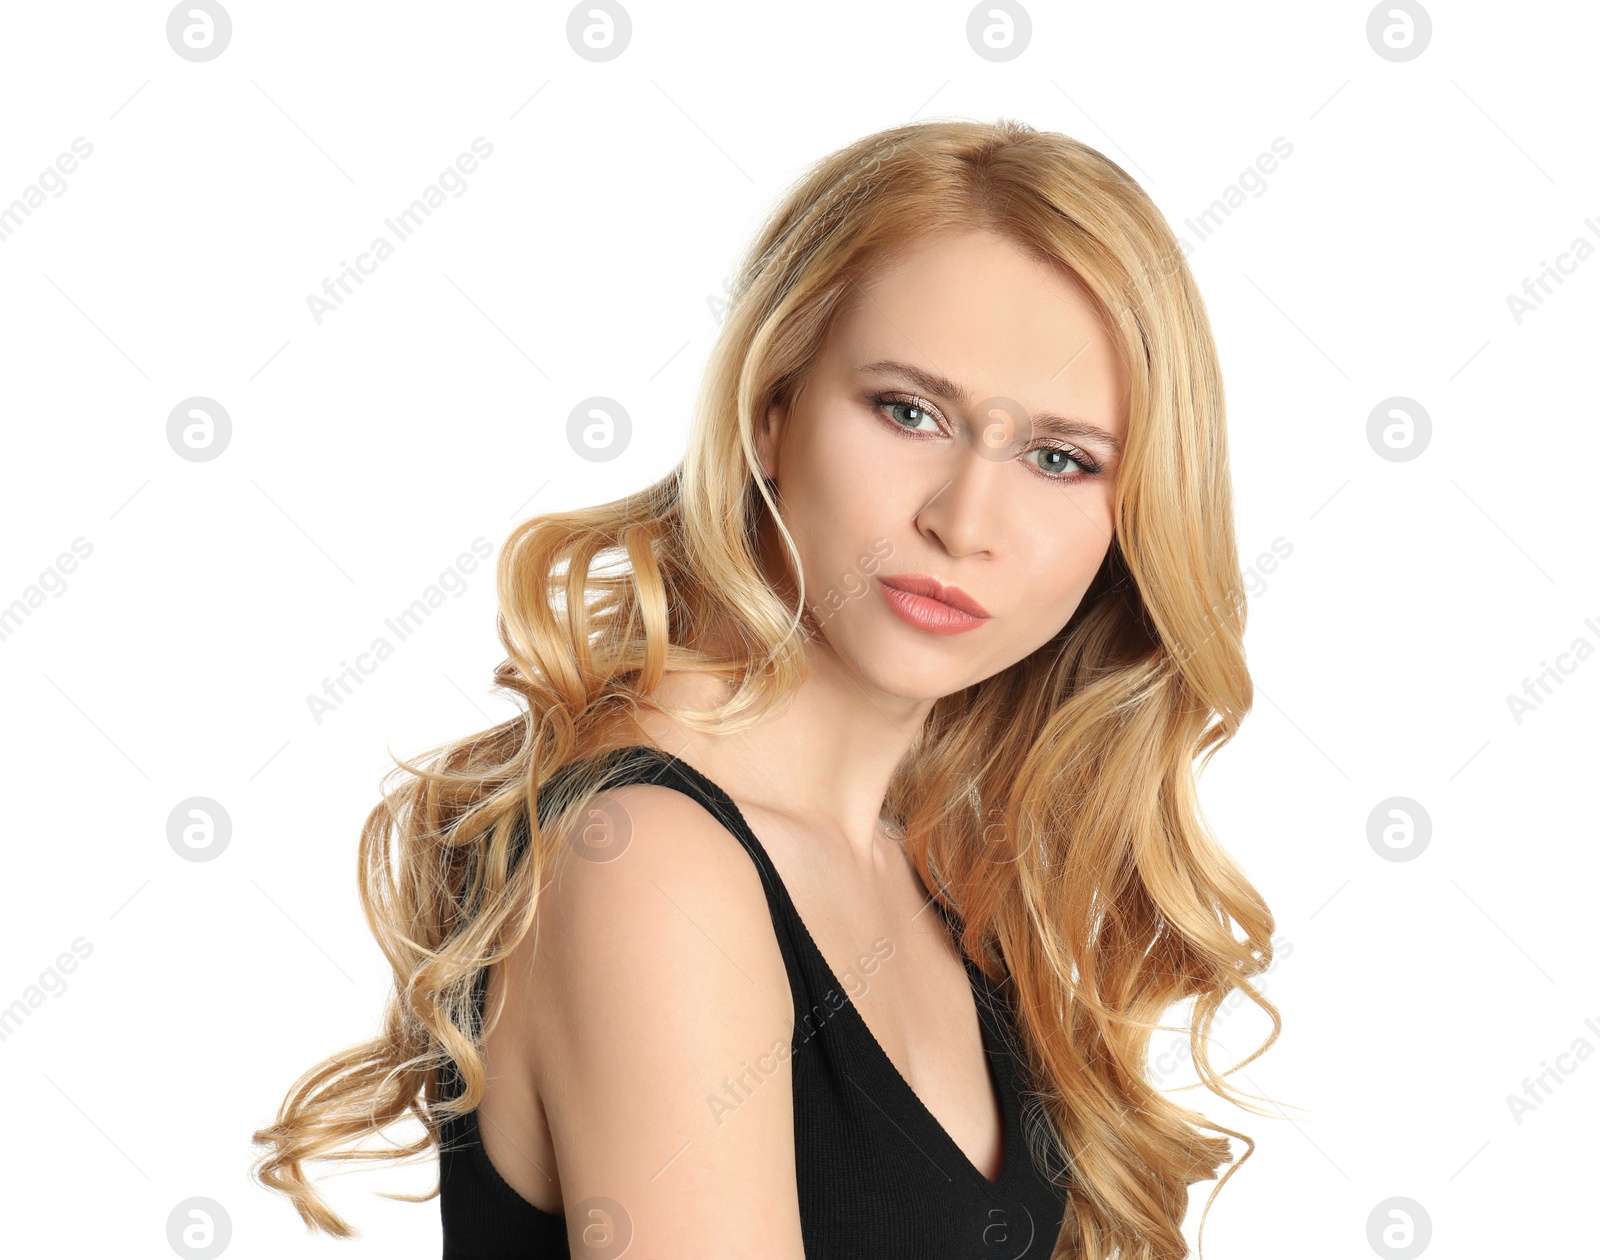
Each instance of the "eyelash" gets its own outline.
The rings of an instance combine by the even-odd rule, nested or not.
[[[1059,451],[1069,456],[1084,471],[1063,475],[1053,474],[1033,465],[1037,476],[1059,484],[1070,484],[1099,475],[1104,467],[1077,448],[1065,444],[1045,443],[1030,449],[1029,453],[1039,450]],[[886,408],[896,405],[913,407],[938,420],[939,414],[936,408],[925,400],[912,395],[890,391],[873,394],[869,400],[881,415]],[[890,427],[916,438],[915,432],[885,417]]]

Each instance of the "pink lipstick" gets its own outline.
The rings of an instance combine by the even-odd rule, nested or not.
[[[969,595],[958,587],[943,584],[936,578],[921,573],[878,577],[886,601],[893,612],[914,628],[937,634],[957,634],[976,628],[989,618],[988,612]]]

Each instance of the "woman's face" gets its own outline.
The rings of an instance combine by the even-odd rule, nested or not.
[[[1033,259],[1003,236],[976,231],[932,238],[897,258],[854,291],[799,397],[770,410],[757,444],[766,472],[777,479],[781,512],[800,550],[810,612],[829,646],[872,686],[907,699],[932,700],[992,676],[1032,653],[1062,630],[1111,545],[1113,492],[1126,425],[1127,379],[1111,341],[1080,283]],[[889,587],[918,574],[959,589],[988,615],[977,619]]]

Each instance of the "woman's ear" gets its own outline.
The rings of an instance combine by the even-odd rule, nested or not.
[[[767,479],[775,479],[778,471],[777,455],[782,428],[787,419],[787,404],[775,401],[769,405],[754,436],[754,443],[759,462],[761,476]]]

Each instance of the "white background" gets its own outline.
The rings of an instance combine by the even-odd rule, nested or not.
[[[1580,236],[1600,247],[1593,9],[1574,5],[1434,4],[1431,44],[1410,62],[1387,61],[1369,46],[1365,4],[1035,5],[1027,50],[1002,64],[973,53],[964,4],[633,4],[629,47],[604,64],[575,54],[561,4],[337,5],[239,2],[227,50],[201,64],[173,52],[163,4],[7,5],[0,40],[0,208],[82,136],[94,153],[0,245],[4,442],[0,607],[21,597],[78,537],[93,551],[0,645],[9,813],[0,1007],[19,999],[78,937],[93,951],[0,1045],[8,1107],[2,1176],[10,1255],[168,1257],[167,1215],[191,1195],[215,1199],[232,1220],[231,1256],[437,1256],[437,1205],[387,1201],[372,1191],[430,1189],[435,1166],[381,1167],[323,1181],[360,1240],[309,1239],[287,1202],[248,1182],[249,1139],[303,1068],[375,1031],[390,977],[355,898],[355,840],[387,763],[510,714],[487,690],[500,652],[488,565],[319,724],[306,701],[480,536],[492,548],[525,515],[611,499],[655,480],[679,459],[725,279],[764,215],[810,163],[865,133],[920,117],[1015,118],[1092,143],[1139,178],[1179,234],[1277,139],[1293,153],[1191,256],[1223,357],[1242,564],[1282,541],[1292,549],[1250,605],[1255,712],[1200,780],[1207,820],[1277,913],[1281,960],[1262,984],[1286,1018],[1282,1040],[1233,1079],[1280,1104],[1263,1119],[1198,1090],[1179,1096],[1259,1143],[1209,1213],[1210,1257],[1414,1255],[1367,1241],[1373,1209],[1401,1195],[1427,1213],[1435,1256],[1591,1254],[1598,1061],[1561,1055],[1600,1042],[1594,922],[1595,655],[1518,722],[1506,699],[1581,638],[1600,648],[1594,379],[1600,260],[1586,259],[1520,324],[1506,300]],[[494,153],[339,309],[317,324],[305,301],[481,135]],[[617,399],[633,419],[632,445],[614,462],[581,460],[565,440],[568,411],[592,394]],[[226,807],[233,838],[217,861],[184,862],[167,843],[168,814],[197,794]],[[182,460],[165,439],[169,411],[197,394],[227,408],[233,438],[215,461]],[[1371,409],[1397,395],[1427,409],[1433,437],[1418,459],[1380,459],[1365,436]],[[1432,841],[1413,861],[1384,860],[1368,842],[1369,815],[1397,795],[1426,810]],[[1248,1007],[1218,1028],[1220,1067],[1256,1046],[1266,1022]],[[1560,1063],[1556,1093],[1517,1123],[1507,1099]],[[1199,1184],[1186,1230],[1192,1242],[1211,1183]]]

